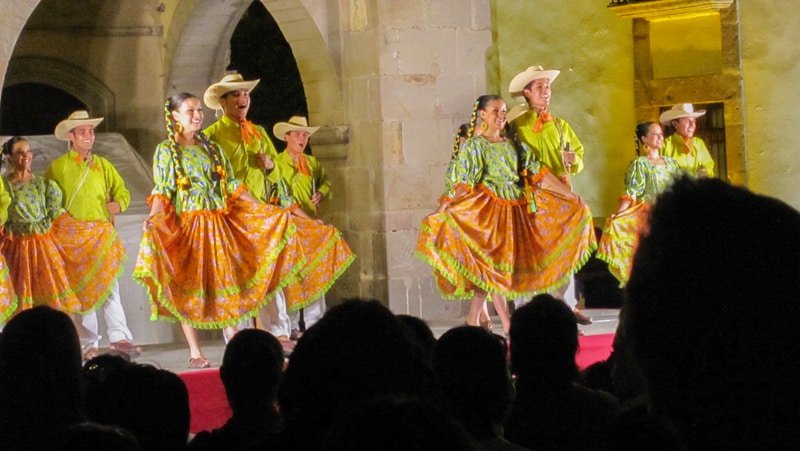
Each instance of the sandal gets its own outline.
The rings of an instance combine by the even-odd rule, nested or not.
[[[491,320],[487,320],[487,321],[481,323],[481,327],[490,332],[492,332],[493,328],[493,323]]]
[[[188,367],[190,369],[197,369],[210,368],[211,364],[206,358],[201,356],[202,357],[190,357]]]

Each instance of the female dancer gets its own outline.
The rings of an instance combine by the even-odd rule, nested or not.
[[[508,333],[510,322],[506,299],[531,296],[537,293],[550,291],[566,283],[571,275],[586,261],[596,245],[589,208],[581,199],[571,192],[535,160],[527,147],[521,146],[513,136],[506,136],[506,105],[500,96],[484,95],[477,99],[470,122],[472,131],[479,116],[484,124],[480,136],[470,136],[459,153],[455,171],[454,195],[442,210],[424,219],[416,253],[433,267],[438,285],[446,299],[472,299],[466,323],[477,326],[485,298],[490,294],[504,331]]]
[[[144,224],[144,233],[133,277],[148,288],[153,312],[152,319],[180,320],[190,351],[189,368],[203,368],[211,365],[201,352],[195,328],[225,328],[232,338],[235,325],[258,314],[261,307],[271,300],[276,290],[293,285],[301,285],[300,295],[319,292],[319,285],[328,288],[338,274],[328,273],[326,277],[304,279],[302,284],[296,282],[305,274],[314,273],[334,257],[321,253],[333,249],[343,252],[340,235],[329,232],[330,227],[302,217],[303,213],[296,208],[284,209],[259,202],[250,195],[240,181],[229,176],[233,171],[220,149],[202,134],[203,111],[199,98],[187,93],[179,93],[164,103],[168,139],[157,146],[154,157],[154,189],[149,199],[151,210]],[[312,241],[314,245],[304,249],[302,243]],[[293,212],[297,222],[291,218]]]
[[[664,142],[664,136],[661,126],[654,122],[643,122],[636,126],[637,158],[630,162],[625,178],[626,192],[620,199],[618,211],[607,220],[598,248],[597,257],[608,264],[610,272],[624,285],[629,277],[634,254],[638,246],[640,234],[644,232],[652,205],[658,195],[670,184],[673,179],[682,172],[676,160],[669,157],[662,156],[660,152]]]
[[[4,144],[2,150],[11,166],[2,181],[3,187],[10,195],[11,201],[0,244],[0,251],[8,263],[18,303],[17,312],[40,305],[46,305],[69,314],[83,314],[93,311],[102,305],[97,299],[107,299],[113,282],[123,269],[121,264],[106,264],[108,258],[119,263],[124,257],[124,249],[113,236],[93,228],[92,224],[75,221],[62,207],[62,193],[56,182],[33,174],[30,169],[32,158],[28,141],[20,137],[13,137]],[[111,228],[108,233],[116,233]]]

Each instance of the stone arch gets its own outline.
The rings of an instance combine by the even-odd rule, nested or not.
[[[206,87],[220,78],[228,64],[229,42],[235,28],[249,4],[245,2],[224,2],[192,0],[180,2],[174,14],[166,40],[165,65],[168,69],[166,92],[181,90],[201,94]],[[310,115],[316,123],[336,124],[341,123],[342,111],[342,88],[332,56],[319,28],[301,0],[290,0],[277,2],[261,1],[276,21],[294,53],[302,79]]]
[[[90,112],[94,116],[105,117],[104,122],[99,126],[100,130],[115,130],[115,98],[113,92],[98,79],[77,67],[53,58],[31,57],[21,57],[13,59],[13,64],[8,67],[5,80],[4,87],[9,87],[21,83],[37,83],[51,86],[60,89],[86,104]]]
[[[0,79],[5,79],[11,57],[17,41],[29,17],[41,0],[23,0],[16,2],[0,2],[0,17],[2,21],[2,27],[0,27]]]

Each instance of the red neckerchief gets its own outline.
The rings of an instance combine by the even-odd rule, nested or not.
[[[100,170],[99,166],[95,163],[93,158],[91,152],[87,153],[88,158],[84,158],[81,154],[76,152],[76,156],[74,160],[77,163],[83,163],[84,161],[88,161],[89,166],[92,170],[96,170],[96,171]]]
[[[554,117],[548,112],[544,111],[544,112],[539,113],[536,121],[531,128],[534,133],[540,133],[543,128],[545,123],[554,121]]]
[[[684,138],[684,147],[683,152],[686,154],[690,154],[692,150],[693,141],[693,137],[689,137],[691,138]]]
[[[291,156],[297,167],[298,172],[306,176],[311,176],[306,157],[302,152],[296,156],[293,153]]]

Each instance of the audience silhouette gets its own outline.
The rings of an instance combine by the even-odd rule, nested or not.
[[[89,422],[85,422],[70,426],[55,435],[50,451],[84,451],[88,450],[97,451],[141,451],[142,449],[133,434],[120,427],[105,425]]]
[[[323,451],[353,451],[370,450],[393,451],[424,451],[428,450],[447,451],[470,451],[478,449],[473,447],[468,434],[452,417],[446,414],[434,404],[417,399],[398,396],[387,396],[374,399],[361,405],[334,422],[331,431],[319,449]]]
[[[102,424],[117,426],[128,430],[136,437],[143,451],[175,451],[184,449],[188,438],[190,419],[188,393],[184,384],[178,375],[169,371],[156,368],[151,365],[131,363],[124,364],[120,362],[121,358],[117,357],[117,362],[106,366],[105,373],[93,386],[93,392],[87,394],[87,409],[90,420]]]
[[[507,356],[507,345],[505,339],[480,327],[462,326],[449,330],[440,337],[434,349],[433,367],[440,384],[444,408],[466,428],[478,450],[525,450],[503,439],[503,425],[511,409],[514,399],[514,389],[508,367]]]
[[[619,407],[616,399],[606,392],[590,390],[577,384],[578,370],[575,360],[578,344],[578,332],[574,314],[566,304],[550,295],[545,294],[536,296],[512,315],[510,335],[511,345],[511,369],[516,378],[517,396],[505,428],[505,437],[511,442],[533,450],[604,450],[607,432]]]
[[[269,449],[318,449],[328,431],[333,419],[345,414],[363,403],[385,395],[402,395],[424,399],[435,399],[434,377],[423,350],[409,339],[408,331],[390,310],[375,300],[350,299],[332,308],[300,338],[291,356],[278,392],[278,399],[285,426],[280,435],[280,444]],[[252,449],[266,448],[260,444]]]
[[[676,434],[685,450],[800,449],[800,296],[800,213],[784,203],[714,179],[681,178],[658,199],[650,218],[650,233],[642,239],[634,261],[620,325],[647,382],[647,393],[652,413]]]
[[[64,428],[83,422],[85,418],[81,387],[81,351],[77,333],[71,320],[67,314],[45,306],[39,306],[20,312],[7,323],[0,338],[0,448],[11,450],[27,450],[50,449],[52,436]]]
[[[270,437],[278,433],[281,427],[281,419],[276,407],[277,388],[283,370],[284,360],[282,347],[278,339],[266,331],[258,329],[245,329],[237,333],[226,346],[220,374],[233,415],[225,425],[213,431],[204,431],[197,434],[188,445],[188,450],[197,451],[204,450],[233,451],[241,449],[250,443],[259,440],[267,442]]]

